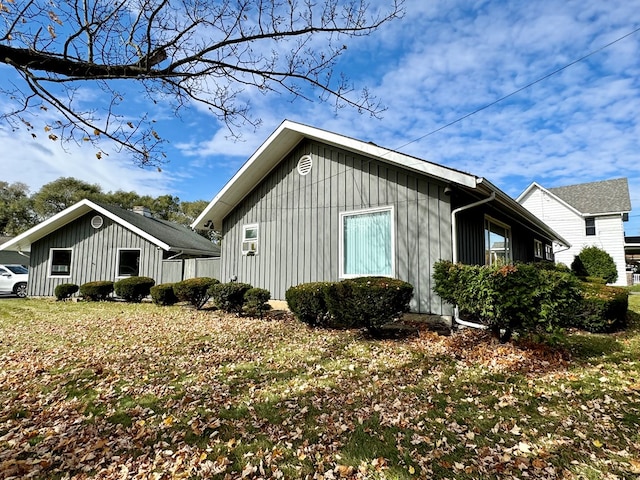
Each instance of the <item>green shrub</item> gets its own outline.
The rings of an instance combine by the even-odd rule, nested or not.
[[[328,310],[332,317],[340,314],[357,327],[366,329],[373,333],[377,332],[382,326],[398,319],[401,315],[409,310],[410,302],[413,296],[413,287],[410,283],[396,279],[384,277],[361,277],[344,281],[338,283],[349,286],[343,292],[350,291],[351,296],[343,306],[349,305],[354,310],[346,311],[342,305],[336,310],[337,304],[333,302],[333,307]]]
[[[584,283],[582,286],[582,302],[581,307],[577,316],[578,321],[576,326],[587,331],[594,333],[605,333],[614,331],[624,327],[626,324],[628,305],[628,292],[625,288],[608,286],[597,283]]]
[[[229,313],[234,313],[241,314],[243,309],[245,293],[253,287],[249,284],[236,282],[230,282],[226,283],[217,283],[209,288],[208,293],[216,306],[223,311]]]
[[[108,298],[114,290],[114,282],[110,281],[94,281],[83,284],[79,287],[79,291],[83,298],[88,301],[103,301],[108,299]]]
[[[514,331],[531,332],[542,330],[551,331],[560,326],[568,325],[579,303],[580,296],[579,283],[574,275],[563,269],[551,269],[547,266],[542,267],[536,264],[526,264],[495,266],[472,266],[452,263],[448,261],[441,261],[434,264],[434,291],[444,300],[459,307],[460,311],[470,315],[489,328],[504,341],[508,340]]]
[[[151,297],[154,304],[162,306],[168,306],[173,305],[177,303],[178,299],[174,292],[174,283],[165,283],[151,287],[150,292]]]
[[[60,284],[56,286],[54,292],[55,296],[58,301],[62,301],[67,299],[71,297],[74,293],[78,292],[79,286],[75,284],[65,283],[64,284]]]
[[[206,277],[198,277],[181,281],[174,284],[173,289],[176,296],[180,301],[188,302],[197,309],[201,309],[210,298],[208,291],[212,285],[219,283],[217,279]]]
[[[114,283],[114,291],[117,296],[129,302],[139,302],[150,294],[150,289],[155,285],[155,281],[151,278],[142,276],[134,276],[120,279]]]
[[[379,332],[380,327],[393,321],[409,309],[409,303],[413,294],[413,286],[403,281],[385,277],[362,277],[355,279],[349,279],[337,282],[322,282],[303,284],[288,289],[285,295],[290,309],[298,319],[312,326],[343,329],[348,328],[365,328],[373,333]]]
[[[584,247],[578,255],[574,259],[570,268],[580,277],[597,277],[605,280],[605,283],[612,283],[616,281],[618,277],[617,268],[614,260],[607,252],[595,246]]]
[[[285,298],[289,308],[297,319],[311,326],[323,326],[327,317],[327,308],[324,296],[324,289],[330,284],[327,282],[313,282],[290,287],[285,293]]]
[[[252,288],[247,290],[244,296],[246,312],[250,315],[258,316],[258,317],[262,318],[264,313],[272,307],[267,303],[272,296],[268,290],[260,288]]]

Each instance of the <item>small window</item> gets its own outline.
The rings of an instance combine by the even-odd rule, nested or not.
[[[585,234],[588,236],[595,236],[596,234],[595,219],[594,217],[587,217],[589,218],[585,218]]]
[[[344,278],[373,275],[394,277],[395,273],[394,257],[395,253],[394,247],[393,210],[391,206],[377,209],[340,213],[340,277]]]
[[[140,249],[122,249],[118,251],[118,258],[117,277],[139,276],[140,253]]]
[[[545,259],[548,260],[553,261],[554,259],[553,249],[552,245],[545,245]]]
[[[257,251],[259,229],[258,224],[252,224],[243,226],[242,250],[242,254],[250,256],[256,255]]]
[[[487,216],[485,219],[485,265],[503,265],[511,263],[512,259],[510,246],[511,242],[511,230],[509,226],[497,221],[492,218]]]
[[[50,276],[63,277],[69,277],[71,274],[72,249],[50,249]]]
[[[538,240],[534,240],[534,257],[539,258],[543,258],[543,246],[542,242]]]

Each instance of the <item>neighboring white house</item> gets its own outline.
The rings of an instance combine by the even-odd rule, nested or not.
[[[576,256],[585,246],[596,246],[608,252],[613,258],[617,266],[618,274],[616,285],[626,285],[625,239],[623,222],[627,221],[631,206],[627,178],[615,179],[546,189],[534,181],[516,200],[571,243],[571,249],[561,248],[554,252],[556,262],[570,266]]]

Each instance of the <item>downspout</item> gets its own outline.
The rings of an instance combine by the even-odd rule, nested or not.
[[[495,191],[492,191],[489,197],[455,209],[451,213],[452,237],[452,256],[454,264],[458,262],[457,219],[457,214],[465,210],[470,209],[491,201],[495,200]],[[480,324],[464,320],[459,317],[459,309],[457,305],[454,306],[454,319],[457,324],[468,327],[480,329],[487,329],[487,326]]]
[[[20,250],[16,252],[18,253],[18,254],[27,258],[31,258],[30,257],[29,255],[25,253]]]

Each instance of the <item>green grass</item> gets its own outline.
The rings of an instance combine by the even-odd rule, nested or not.
[[[0,300],[0,468],[2,477],[67,478],[121,478],[125,467],[131,476],[150,478],[157,472],[177,478],[351,478],[392,479],[433,478],[479,479],[508,478],[635,478],[640,470],[640,295],[631,295],[629,330],[606,336],[574,332],[555,340],[554,345],[499,345],[470,333],[447,338],[426,334],[404,340],[372,341],[356,331],[316,331],[290,319],[259,320],[179,307],[161,308],[147,304],[53,302],[45,300]]]

